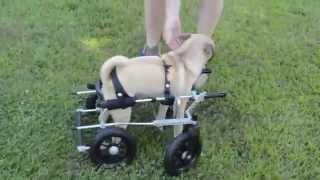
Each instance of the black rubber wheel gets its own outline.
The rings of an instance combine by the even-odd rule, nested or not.
[[[200,141],[200,138],[197,132],[192,131],[194,130],[189,130],[189,131],[182,133],[175,138],[168,146],[167,144],[164,162],[165,169],[168,174],[172,176],[176,176],[180,174],[184,171],[186,171],[190,168],[194,166],[198,159],[201,153],[202,145]]]
[[[86,98],[85,107],[88,109],[95,109],[96,107],[97,96],[95,93],[94,95],[90,95]]]
[[[98,133],[93,143],[90,148],[90,157],[93,162],[99,166],[104,164],[106,165],[115,166],[119,165],[123,163],[130,164],[135,156],[136,152],[136,141],[123,129],[115,127],[108,127],[104,129],[99,133]]]

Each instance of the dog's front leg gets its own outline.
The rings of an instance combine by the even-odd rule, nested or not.
[[[176,118],[184,118],[186,105],[187,105],[188,100],[184,99],[177,99],[175,102],[175,112]],[[174,137],[178,136],[181,132],[182,134],[183,129],[183,125],[176,125],[178,126],[174,126]]]
[[[170,106],[166,105],[159,104],[158,112],[156,118],[158,120],[162,120],[166,118],[166,114],[169,107]]]
[[[166,118],[166,114],[168,110],[169,106],[165,105],[159,104],[158,112],[156,118],[156,120],[164,120]],[[162,132],[163,128],[163,127],[159,127],[159,128]]]

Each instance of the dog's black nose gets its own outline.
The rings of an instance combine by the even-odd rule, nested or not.
[[[201,74],[208,74],[212,73],[212,70],[207,68],[203,68]]]

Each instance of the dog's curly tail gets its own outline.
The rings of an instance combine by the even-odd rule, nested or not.
[[[115,68],[117,66],[121,66],[127,64],[129,59],[127,57],[123,56],[115,56],[105,61],[100,70],[100,78],[102,82],[103,82],[107,81],[110,77],[110,74],[114,67]]]

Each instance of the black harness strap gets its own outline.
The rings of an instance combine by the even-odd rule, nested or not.
[[[163,59],[162,63],[163,61],[164,72],[165,78],[164,89],[164,93],[165,97],[169,97],[170,95],[170,87],[171,85],[169,80],[168,79],[169,67],[170,69],[171,65],[167,65],[165,61]]]
[[[115,93],[117,97],[118,98],[120,99],[125,97],[129,97],[129,96],[125,90],[124,89],[120,82],[120,81],[117,75],[116,68],[114,68],[111,72],[111,76],[113,85],[114,87]]]
[[[98,97],[102,99],[103,101],[97,104],[99,105],[96,106],[100,107],[109,109],[109,110],[122,108],[123,109],[133,106],[135,104],[136,96],[132,97],[128,95],[126,91],[124,89],[117,75],[116,68],[114,68],[111,72],[111,76],[112,82],[115,92],[117,99],[105,100],[104,99],[101,90],[102,83],[100,80],[96,83],[95,87],[97,92]],[[161,104],[166,105],[173,105],[175,98],[174,96],[171,96],[170,90],[170,86],[171,86],[170,82],[168,79],[169,68],[172,66],[167,64],[166,63],[163,59],[164,74],[165,78],[164,88],[164,92],[165,100],[160,102]],[[202,73],[205,74],[210,73],[212,72],[208,69],[203,69]],[[89,88],[93,88],[92,84]]]
[[[130,97],[125,90],[122,85],[117,75],[117,72],[115,67],[111,72],[111,76],[112,82],[115,92],[117,99],[118,100],[109,100],[105,102],[102,106],[106,107],[109,109],[123,108],[123,109],[131,106],[135,104],[135,97]],[[166,99],[166,100],[161,102],[162,104],[167,105],[172,105],[174,101],[174,97],[171,96],[170,89],[171,85],[170,82],[168,78],[169,68],[172,66],[166,64],[165,61],[161,61],[163,62],[165,80],[164,87],[164,95]]]
[[[109,109],[109,110],[122,108],[123,109],[133,106],[135,103],[136,97],[130,97],[124,89],[120,82],[120,81],[117,75],[116,68],[114,68],[111,72],[111,77],[117,99],[113,99],[107,100],[102,101],[99,105],[99,107],[105,108]],[[97,86],[96,84],[96,88],[101,88],[100,84],[98,84]],[[99,92],[98,90],[97,92]]]
[[[169,80],[168,79],[169,67],[170,69],[171,65],[165,64],[167,63],[163,60],[162,59],[164,70],[165,81],[164,86],[164,97],[167,99],[164,101],[160,102],[161,104],[166,105],[173,105],[175,97],[171,96],[170,89],[171,85]]]

